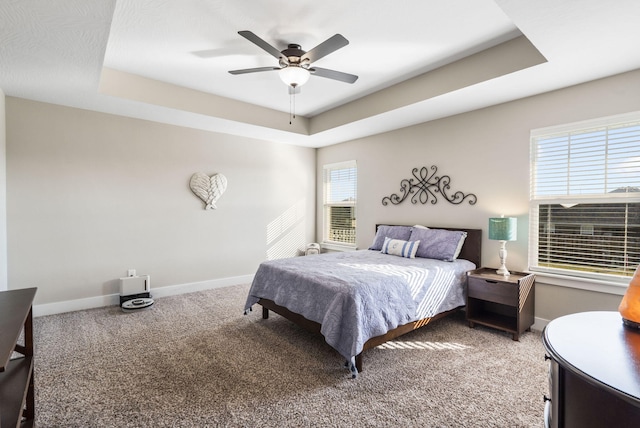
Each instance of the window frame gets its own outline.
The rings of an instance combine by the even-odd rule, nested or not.
[[[357,177],[358,173],[356,160],[339,162],[327,164],[323,165],[323,179],[322,214],[323,218],[322,227],[322,247],[331,250],[353,250],[357,248]],[[353,209],[353,224],[354,242],[352,243],[330,240],[330,220],[329,209],[335,207],[349,207]],[[341,170],[346,170],[348,169],[355,169],[355,182],[353,185],[353,200],[336,202],[328,201],[328,194],[327,190],[329,183],[328,179],[330,171]]]
[[[545,139],[587,133],[596,129],[638,126],[640,122],[640,112],[634,112],[626,114],[608,117],[539,129],[530,131],[530,186],[529,209],[529,270],[550,279],[550,283],[578,288],[593,289],[594,284],[606,285],[605,290],[596,289],[595,291],[605,291],[619,294],[628,284],[631,276],[627,276],[589,272],[583,272],[576,270],[539,266],[539,207],[543,205],[562,204],[599,204],[640,203],[640,192],[622,193],[608,193],[605,188],[602,193],[594,193],[590,195],[577,195],[568,190],[564,195],[554,194],[542,195],[536,194],[536,165],[538,149],[537,142]],[[577,286],[575,281],[588,285],[587,287]]]

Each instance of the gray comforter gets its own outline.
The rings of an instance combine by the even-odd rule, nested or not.
[[[349,360],[361,352],[367,339],[381,335],[398,326],[443,312],[465,304],[464,293],[465,273],[475,268],[474,264],[465,260],[449,262],[421,258],[409,259],[367,250],[359,250],[268,261],[261,264],[254,278],[245,306],[246,312],[261,298],[269,299],[288,309],[322,325],[321,331],[327,343]]]

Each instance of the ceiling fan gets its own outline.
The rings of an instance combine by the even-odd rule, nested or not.
[[[278,67],[261,67],[228,71],[232,75],[269,71],[278,71],[281,79],[289,86],[290,93],[298,93],[299,87],[308,81],[309,77],[313,75],[349,83],[353,83],[357,80],[358,76],[338,71],[312,66],[316,61],[345,46],[349,43],[347,39],[339,34],[334,35],[309,51],[302,50],[299,44],[290,44],[282,52],[250,31],[238,31],[240,35],[264,50],[278,60]]]

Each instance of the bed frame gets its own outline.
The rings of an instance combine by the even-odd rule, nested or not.
[[[370,339],[364,344],[362,352],[356,356],[356,367],[359,373],[363,371],[362,354],[367,350],[373,348],[419,328],[423,327],[431,322],[451,314],[463,307],[459,307],[436,315],[432,317],[419,320],[408,323],[391,330],[384,334]],[[321,324],[310,320],[299,314],[295,313],[271,300],[261,298],[258,302],[262,307],[262,319],[268,319],[270,310],[302,327],[314,333],[320,334]],[[482,233],[482,229],[472,229],[441,227],[431,227],[433,228],[449,230],[464,231],[468,233],[458,258],[468,260],[474,263],[477,267],[481,267],[481,255]],[[376,230],[380,225],[376,225]]]

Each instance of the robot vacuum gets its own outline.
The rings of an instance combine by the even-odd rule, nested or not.
[[[122,303],[121,307],[124,312],[133,312],[142,310],[150,308],[154,304],[154,300],[150,298],[133,298],[135,299],[128,300]]]

